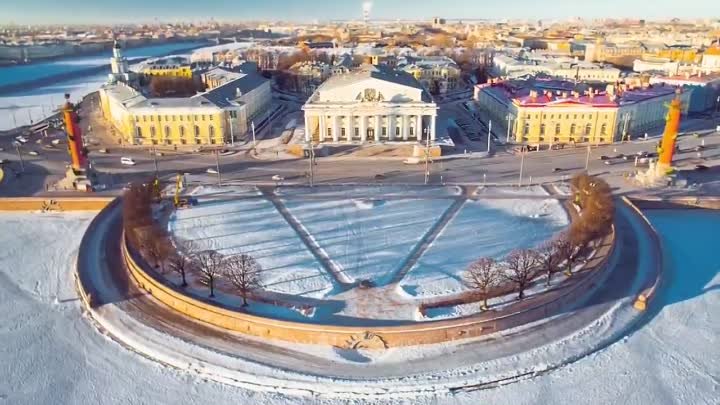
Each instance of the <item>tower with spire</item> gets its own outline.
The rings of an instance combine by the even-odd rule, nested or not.
[[[111,58],[111,72],[109,75],[109,82],[124,82],[128,83],[131,79],[131,73],[129,69],[127,59],[123,56],[122,52],[122,48],[120,44],[116,39],[113,45],[113,54]]]

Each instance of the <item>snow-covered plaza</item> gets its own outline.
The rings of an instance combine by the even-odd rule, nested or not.
[[[535,247],[568,226],[568,217],[560,201],[552,197],[541,187],[516,189],[502,188],[465,190],[458,187],[328,187],[317,189],[290,187],[263,192],[253,187],[227,187],[220,189],[203,186],[193,190],[199,204],[191,209],[175,211],[170,218],[168,227],[176,239],[194,241],[204,249],[212,249],[226,255],[245,253],[255,257],[263,269],[261,282],[265,290],[295,297],[294,302],[303,302],[302,297],[318,300],[354,301],[357,291],[345,291],[364,280],[376,287],[387,287],[383,294],[396,305],[389,305],[379,296],[367,302],[376,309],[362,308],[361,314],[346,305],[337,308],[337,314],[400,320],[419,320],[417,308],[421,300],[453,295],[468,290],[461,281],[463,272],[472,261],[483,256],[501,259],[513,249]],[[268,308],[258,304],[247,309],[267,315]],[[297,319],[296,314],[278,310],[272,315]],[[320,310],[307,317],[317,321],[328,312]]]
[[[80,242],[96,213],[0,213],[0,268],[1,336],[0,399],[13,404],[147,403],[378,404],[471,404],[624,403],[631,404],[716,403],[720,389],[720,355],[716,342],[720,327],[711,317],[720,309],[720,260],[713,250],[720,217],[717,212],[698,210],[650,210],[646,213],[662,239],[665,282],[644,317],[627,331],[618,327],[625,316],[619,305],[625,298],[589,306],[561,319],[550,329],[539,326],[537,332],[520,339],[508,334],[485,340],[425,347],[391,348],[380,354],[361,357],[346,352],[309,345],[276,344],[271,352],[258,353],[258,340],[208,338],[199,345],[188,336],[170,336],[123,315],[130,303],[108,303],[95,310],[92,317],[81,303],[74,285]],[[256,190],[235,190],[222,202],[222,190],[198,190],[199,205],[172,218],[169,228],[183,237],[214,240],[212,248],[247,250],[253,245],[264,266],[276,291],[314,299],[331,299],[340,285],[365,279],[395,287],[410,300],[423,294],[445,294],[454,291],[452,270],[437,258],[448,254],[459,268],[478,255],[504,255],[504,247],[488,242],[488,238],[532,246],[568,224],[561,205],[538,190],[529,190],[533,204],[521,204],[518,195],[507,195],[465,200],[413,266],[407,266],[412,250],[451,207],[458,192],[451,188],[408,196],[408,190],[386,190],[382,197],[365,190],[339,198],[337,189],[312,199],[301,190],[276,193],[279,200],[298,222],[291,226],[268,199]],[[330,276],[293,227],[301,223],[341,272],[341,277]],[[516,370],[525,376],[510,384],[484,385],[482,390],[472,390],[472,383],[503,378],[503,370]],[[369,395],[362,380],[378,373],[379,367],[388,375],[377,382],[389,395]],[[636,267],[646,266],[651,255],[649,241],[638,240]],[[358,386],[337,377],[321,377],[313,367],[333,375],[356,375]],[[297,267],[304,277],[282,277],[282,266]],[[462,255],[472,244],[462,236],[481,240],[482,249]],[[452,390],[431,388],[450,380],[465,383]],[[597,319],[579,325],[572,320],[595,314]],[[120,328],[109,330],[98,323],[98,316]],[[333,385],[348,388],[346,395],[333,394]],[[593,349],[573,358],[574,351],[586,345]],[[103,260],[99,252],[89,252],[88,260]],[[394,277],[403,267],[410,267],[403,278]],[[426,281],[438,290],[419,289]],[[325,212],[340,220],[324,222]],[[90,239],[88,247],[96,247],[102,241]],[[489,220],[489,231],[482,230],[482,220]],[[146,340],[137,346],[129,344],[139,337]],[[211,196],[218,202],[204,204],[202,200]],[[284,362],[281,367],[269,367],[273,361]],[[220,365],[236,374],[223,374]],[[277,249],[284,253],[274,256],[268,253]],[[231,236],[248,232],[254,237]],[[410,216],[407,205],[418,211]],[[630,219],[628,227],[640,226]],[[386,257],[377,253],[387,247]],[[571,359],[556,365],[558,358]],[[576,331],[562,331],[575,325]],[[514,353],[524,346],[533,348]]]

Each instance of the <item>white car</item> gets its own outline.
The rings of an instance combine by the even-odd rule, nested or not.
[[[17,136],[15,139],[19,142],[24,144],[28,142],[28,139],[22,136]]]
[[[108,150],[104,148],[100,149],[99,148],[98,152],[103,154],[107,154],[108,152]]]
[[[62,141],[59,139],[55,139],[51,141],[51,144],[56,145],[57,145]]]
[[[216,174],[219,172],[214,168],[208,168],[206,171],[207,173],[212,174]]]
[[[40,154],[36,151],[31,150],[31,151],[28,152],[29,155],[33,156],[37,156]]]
[[[121,160],[121,164],[123,165],[127,165],[131,166],[135,165],[135,160],[129,157],[122,157]]]

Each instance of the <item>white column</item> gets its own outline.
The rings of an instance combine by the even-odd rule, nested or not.
[[[332,119],[333,123],[332,134],[333,142],[338,142],[339,140],[339,136],[340,126],[339,124],[340,116],[336,115],[333,115]]]
[[[363,115],[361,115],[360,117],[359,115],[360,125],[360,131],[361,143],[365,143],[367,140],[367,116]]]
[[[378,115],[380,114],[374,116],[374,136],[375,140],[379,140],[379,134],[381,133],[382,119],[382,115]]]
[[[394,140],[397,123],[396,120],[397,117],[394,115],[389,115],[388,118],[388,138],[389,142]]]
[[[326,116],[324,112],[323,115],[319,116],[319,135],[318,137],[320,142],[326,141],[325,140],[327,132],[326,128]]]
[[[432,115],[431,117],[430,136],[431,141],[433,141],[433,143],[436,139],[436,115]]]
[[[305,122],[305,140],[306,142],[310,142],[311,138],[311,132],[309,116],[307,112],[306,112],[304,116]]]
[[[346,139],[347,143],[352,141],[353,133],[353,116],[351,115],[347,115],[346,118]]]
[[[407,115],[402,115],[402,136],[404,141],[407,141],[409,136],[409,125],[410,127],[409,120],[409,116]]]
[[[416,140],[421,140],[422,138],[422,124],[421,126],[422,116],[420,115],[416,115],[415,117],[415,121],[414,134],[416,138]]]

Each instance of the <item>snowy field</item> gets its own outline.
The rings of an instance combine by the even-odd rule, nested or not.
[[[318,244],[351,281],[371,280],[377,285],[387,284],[392,276],[403,266],[412,250],[430,230],[440,216],[449,208],[454,200],[448,199],[413,199],[393,200],[356,198],[314,201],[285,199],[285,204],[291,213],[302,223]]]
[[[373,404],[467,405],[486,404],[544,405],[549,404],[600,404],[619,403],[633,405],[660,404],[717,404],[720,369],[720,353],[717,348],[720,325],[713,317],[720,309],[720,258],[714,253],[717,231],[720,227],[720,214],[703,211],[650,211],[648,215],[660,233],[668,251],[665,258],[668,281],[653,304],[649,320],[628,337],[593,355],[545,375],[497,388],[448,396],[415,398],[326,400],[321,398],[295,398],[272,392],[259,393],[211,382],[157,364],[127,350],[100,334],[84,317],[73,286],[73,277],[76,249],[92,214],[0,214],[0,259],[0,342],[0,402],[16,405],[57,404],[203,404],[226,405],[242,403],[275,405],[336,404],[358,405]]]
[[[263,197],[253,188],[236,188],[231,191],[223,190],[205,189],[196,194],[200,205],[189,209],[176,211],[172,216],[169,223],[170,230],[177,238],[196,241],[202,248],[216,250],[225,255],[244,253],[252,255],[262,267],[262,281],[265,288],[272,291],[312,297],[323,297],[334,288],[330,278],[290,225],[278,213],[272,203]]]
[[[558,201],[553,199],[528,200],[504,199],[483,199],[476,201],[468,200],[461,209],[420,258],[400,284],[404,292],[412,296],[425,297],[449,294],[459,292],[463,289],[461,282],[462,273],[475,258],[486,256],[501,259],[514,248],[533,247],[550,238],[568,225],[568,218],[564,209]]]

